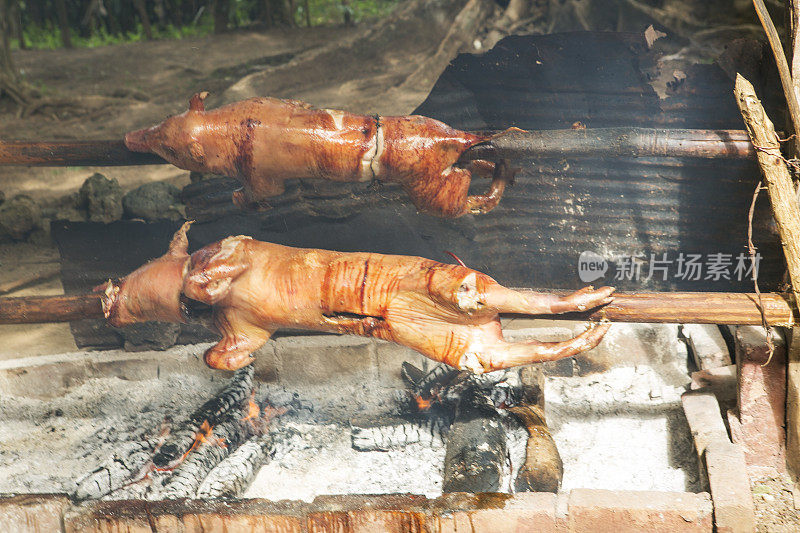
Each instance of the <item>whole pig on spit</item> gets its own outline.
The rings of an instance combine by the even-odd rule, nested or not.
[[[375,337],[407,346],[434,360],[478,373],[568,357],[597,346],[610,325],[604,323],[564,342],[505,342],[499,318],[500,312],[533,315],[581,311],[612,302],[613,287],[585,288],[563,297],[544,293],[519,292],[502,286],[487,275],[460,265],[445,264],[419,257],[295,248],[258,241],[246,236],[232,236],[187,254],[189,222],[176,232],[165,255],[146,264],[123,279],[101,285],[103,311],[110,324],[118,326],[153,320],[180,322],[201,318],[223,338],[204,353],[205,362],[212,368],[234,370],[253,362],[253,352],[262,346],[276,329],[283,327]]]
[[[316,109],[303,102],[270,98],[255,98],[206,111],[204,101],[208,93],[202,92],[191,97],[188,111],[168,118],[158,126],[126,133],[125,144],[131,151],[155,153],[182,169],[224,175],[239,180],[242,188],[233,193],[233,201],[241,207],[260,208],[264,199],[283,193],[286,179],[312,178],[344,182],[355,182],[376,180],[399,183],[420,211],[442,217],[457,217],[469,213],[487,213],[499,203],[507,183],[513,180],[515,172],[505,161],[474,161],[462,167],[457,165],[460,155],[469,148],[518,129],[512,128],[494,136],[472,134],[454,129],[436,120],[420,116],[369,116],[334,110]],[[481,195],[468,195],[472,174],[493,179],[488,191]]]

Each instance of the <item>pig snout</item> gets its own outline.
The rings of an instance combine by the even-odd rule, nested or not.
[[[126,133],[124,141],[126,146],[129,150],[137,152],[150,152],[151,148],[148,141],[148,135],[150,131],[150,128],[130,132]]]

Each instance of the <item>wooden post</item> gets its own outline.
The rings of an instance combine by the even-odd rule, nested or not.
[[[800,212],[798,208],[796,193],[789,170],[780,152],[780,146],[772,124],[756,96],[751,84],[739,75],[736,80],[735,96],[754,145],[759,148],[758,157],[779,232],[795,297],[800,293]],[[787,462],[796,473],[800,466],[800,419],[798,415],[800,395],[800,350],[797,335],[792,335],[788,358],[786,408],[786,418]],[[794,96],[793,86],[790,94]],[[797,333],[796,327],[792,333]]]
[[[786,449],[787,467],[797,477],[800,473],[800,327],[795,326],[789,331],[787,351],[787,379],[786,402]],[[800,0],[791,0],[787,6],[789,23],[792,90],[796,98],[800,97]],[[794,157],[798,157],[800,153],[800,141],[796,141]],[[800,187],[796,191],[796,196],[800,196]]]
[[[756,295],[750,293],[670,292],[666,293],[615,293],[613,302],[603,307],[579,313],[568,313],[557,315],[545,315],[548,319],[571,320],[607,320],[615,322],[682,323],[728,324],[739,325],[761,325],[761,316]],[[99,293],[68,296],[24,297],[0,298],[0,324],[64,322],[88,318],[103,318]],[[797,309],[790,297],[775,293],[763,293],[762,297],[763,309],[769,323],[775,326],[791,327],[800,324]],[[519,315],[502,315],[508,317]]]
[[[794,188],[789,170],[780,150],[780,145],[773,124],[767,116],[755,93],[753,86],[742,75],[737,75],[734,91],[736,99],[752,141],[758,150],[757,155],[769,196],[778,229],[792,284],[792,290],[796,300],[800,294],[800,218]]]

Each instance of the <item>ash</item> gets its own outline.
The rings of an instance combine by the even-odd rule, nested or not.
[[[565,471],[561,491],[579,488],[642,490],[697,491],[699,485],[691,437],[681,409],[680,395],[689,379],[684,365],[670,363],[612,368],[601,374],[570,378],[547,377],[545,390],[547,421],[562,456]],[[108,377],[91,379],[50,401],[0,393],[0,493],[73,492],[76,480],[96,468],[127,443],[155,437],[166,420],[176,425],[228,383],[229,373],[205,375],[174,374],[159,379],[129,380]],[[344,387],[332,377],[328,383],[296,390],[274,384],[260,384],[256,399],[287,408],[287,413],[272,422],[282,434],[294,436],[285,454],[263,466],[244,496],[253,498],[310,500],[324,494],[384,493],[410,493],[438,496],[441,492],[445,451],[443,443],[415,443],[388,451],[359,452],[352,448],[350,422],[354,416],[388,416],[396,406],[395,389],[365,382]],[[527,434],[511,415],[504,418],[508,434],[510,460],[506,485],[510,485],[524,459]],[[145,480],[112,493],[109,498],[146,498],[146,485],[162,474],[155,473]]]
[[[564,462],[564,474],[561,491],[577,488],[620,490],[701,491],[700,482],[691,434],[682,409],[680,396],[687,389],[681,382],[683,374],[672,368],[640,366],[612,368],[601,374],[567,378],[550,378],[546,379],[547,420]],[[671,385],[664,376],[675,376]]]

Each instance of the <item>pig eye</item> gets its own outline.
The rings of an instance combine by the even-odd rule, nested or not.
[[[171,147],[168,146],[164,148],[166,153],[171,157],[176,157],[177,155],[176,151]]]

